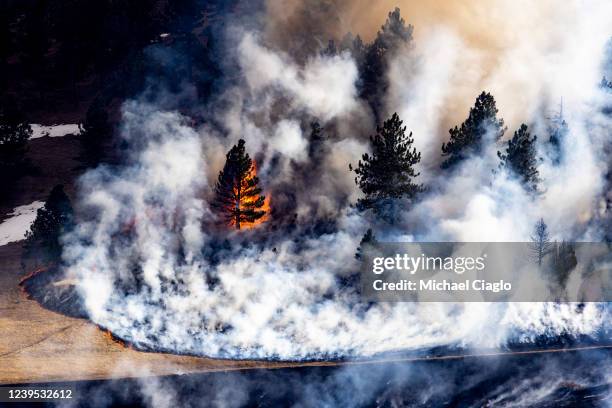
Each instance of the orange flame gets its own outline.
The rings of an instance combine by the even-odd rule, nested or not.
[[[265,222],[269,219],[270,209],[270,198],[267,194],[265,197],[264,204],[261,208],[258,209],[261,211],[265,211],[265,214],[260,218],[251,223],[241,223],[241,228],[244,229],[251,229]]]
[[[120,347],[128,349],[135,350],[135,348],[132,343],[123,340],[116,336],[109,330],[99,325],[96,325],[101,332],[102,332],[102,336],[110,343],[115,343],[119,345]]]
[[[20,279],[19,283],[20,287],[24,285],[26,281],[39,274],[48,270],[50,268],[47,266],[42,266],[29,272]]]
[[[257,210],[262,211],[265,212],[263,216],[253,222],[241,222],[240,226],[242,230],[243,229],[251,229],[256,227],[267,221],[269,217],[270,209],[270,196],[265,193],[264,205]],[[257,166],[255,161],[253,159],[251,169],[249,173],[242,182],[243,186],[246,188],[248,182],[254,178],[257,174]],[[240,205],[252,203],[256,201],[258,197],[248,197],[240,199]],[[235,220],[230,220],[230,225],[235,226]],[[233,192],[238,196],[238,191]]]

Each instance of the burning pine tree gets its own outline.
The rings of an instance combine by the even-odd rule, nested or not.
[[[262,189],[258,186],[259,180],[256,174],[255,166],[245,149],[245,141],[241,139],[226,155],[226,162],[223,169],[219,174],[215,190],[216,197],[212,205],[231,225],[235,225],[237,229],[241,229],[241,224],[247,223],[252,224],[263,219],[265,213],[265,196],[261,195]]]

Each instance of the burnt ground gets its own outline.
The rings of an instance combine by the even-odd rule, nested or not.
[[[612,391],[606,367],[609,367],[610,355],[597,350],[556,355],[507,355],[502,357],[459,361],[423,361],[406,364],[390,362],[363,366],[295,367],[272,370],[262,369],[202,373],[146,378],[37,384],[36,387],[72,389],[73,397],[68,403],[57,401],[46,406],[94,407],[123,406],[127,407],[166,406],[195,407],[207,406],[224,407],[415,407],[488,407],[503,406],[556,407],[608,407]]]

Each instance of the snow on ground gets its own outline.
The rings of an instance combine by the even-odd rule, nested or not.
[[[33,132],[31,139],[39,138],[46,136],[55,137],[59,137],[64,136],[70,134],[78,135],[80,132],[79,124],[67,124],[49,125],[49,126],[37,124],[30,124]]]
[[[30,204],[16,207],[9,215],[9,217],[0,224],[0,246],[4,245],[8,243],[24,239],[26,233],[35,219],[37,214],[37,210],[44,205],[44,201],[35,201]]]

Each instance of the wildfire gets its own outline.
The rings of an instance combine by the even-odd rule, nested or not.
[[[45,272],[50,268],[46,266],[43,266],[31,271],[24,276],[24,277],[20,279],[19,284],[20,292],[28,299],[32,299],[31,295],[28,291],[26,287],[28,281],[37,275],[41,273]]]
[[[252,182],[257,176],[257,166],[255,161],[253,159],[251,168],[248,174],[241,180],[240,189],[234,187],[234,195],[237,201],[236,208],[239,209],[246,208],[255,203],[256,203],[259,197],[258,195],[244,197],[241,193],[252,187]],[[264,215],[257,219],[251,222],[241,221],[240,226],[241,229],[251,229],[260,225],[268,220],[270,209],[270,196],[265,194],[264,205],[256,209],[258,211],[263,211]],[[235,226],[237,221],[233,217],[229,222],[230,226]]]
[[[264,204],[260,209],[261,211],[265,211],[265,214],[260,218],[256,220],[252,223],[241,223],[241,228],[244,229],[251,229],[265,222],[269,219],[270,203],[270,198],[267,194],[265,197]],[[234,223],[231,224],[234,225]]]
[[[121,346],[121,347],[134,350],[134,348],[132,344],[121,339],[116,336],[109,330],[99,325],[96,325],[102,332],[103,337],[108,341],[112,343],[115,343]]]
[[[25,275],[25,276],[20,279],[19,285],[22,286],[24,285],[26,281],[39,274],[48,270],[48,266],[43,266],[31,271]]]

